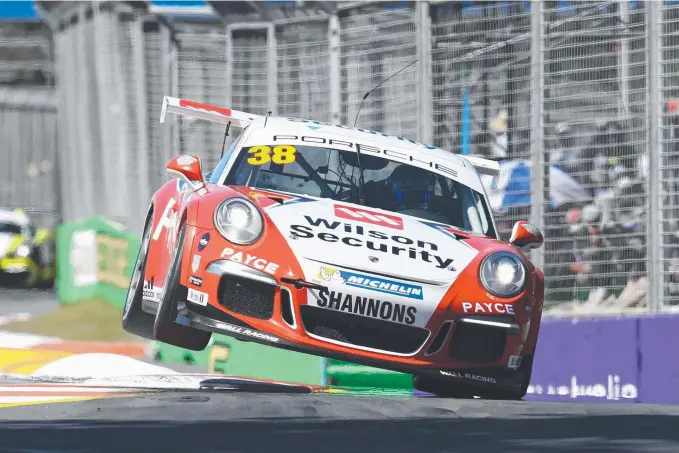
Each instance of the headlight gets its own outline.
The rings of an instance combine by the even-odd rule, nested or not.
[[[509,252],[497,252],[486,257],[481,265],[480,274],[480,278],[483,285],[487,291],[496,296],[506,298],[514,297],[524,289],[525,283],[525,269],[523,264],[517,256]]]
[[[31,251],[29,246],[26,244],[20,244],[15,251],[15,255],[20,258],[25,258],[29,256]]]
[[[260,238],[263,232],[264,222],[261,214],[254,204],[242,198],[234,198],[222,202],[215,212],[215,224],[220,233],[229,241],[241,245],[245,245],[252,244]]]

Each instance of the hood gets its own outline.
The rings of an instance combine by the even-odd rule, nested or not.
[[[369,271],[393,277],[435,284],[451,284],[479,252],[459,239],[453,229],[448,226],[386,211],[323,199],[308,198],[269,206],[266,212],[285,238],[298,259],[339,266],[357,270]]]
[[[371,317],[366,307],[359,308],[357,298],[376,299],[380,305],[373,305],[375,311],[372,316],[391,321],[424,327],[446,293],[457,278],[480,252],[462,240],[462,233],[448,226],[386,211],[325,199],[295,197],[270,203],[259,203],[285,239],[298,260],[306,280],[324,285],[331,293],[324,295],[310,290],[310,303],[319,306],[338,309]],[[338,298],[342,298],[342,305],[337,304]]]
[[[8,233],[0,233],[0,258],[4,258],[10,250],[11,245],[14,240],[16,235]]]
[[[323,199],[304,198],[270,206],[265,211],[285,238],[298,259],[368,271],[399,278],[435,284],[450,284],[462,272],[478,253],[476,249],[458,239],[453,229],[448,226],[386,211]]]

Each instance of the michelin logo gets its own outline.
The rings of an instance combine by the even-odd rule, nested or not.
[[[322,280],[327,281],[335,282],[354,287],[368,289],[387,294],[400,296],[419,300],[423,300],[422,287],[418,285],[412,285],[400,282],[380,278],[370,277],[366,275],[325,267],[321,267],[318,277]]]

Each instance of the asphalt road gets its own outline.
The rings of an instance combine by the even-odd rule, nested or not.
[[[0,453],[109,452],[280,452],[397,453],[452,452],[598,452],[679,452],[679,406],[657,406],[653,405],[513,402],[319,394],[291,395],[200,391],[152,393],[140,396],[0,409]],[[0,289],[0,316],[18,313],[43,313],[57,308],[56,298],[49,292]],[[199,372],[193,366],[180,371]]]
[[[129,451],[154,452],[328,452],[413,453],[436,452],[519,452],[525,453],[564,452],[679,452],[679,407],[620,404],[541,403],[469,400],[463,401],[434,398],[392,398],[323,394],[299,395],[194,392],[190,393],[166,393],[72,403],[7,408],[0,411],[0,451],[30,453]]]
[[[57,309],[59,305],[54,290],[20,289],[0,288],[0,317],[3,317],[19,313],[28,313],[32,315],[37,315],[49,312]]]

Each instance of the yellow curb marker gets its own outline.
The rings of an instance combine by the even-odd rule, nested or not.
[[[52,362],[62,358],[74,355],[73,353],[57,351],[46,351],[27,349],[22,349],[0,348],[0,372],[9,374],[30,375],[37,370],[46,365]]]

